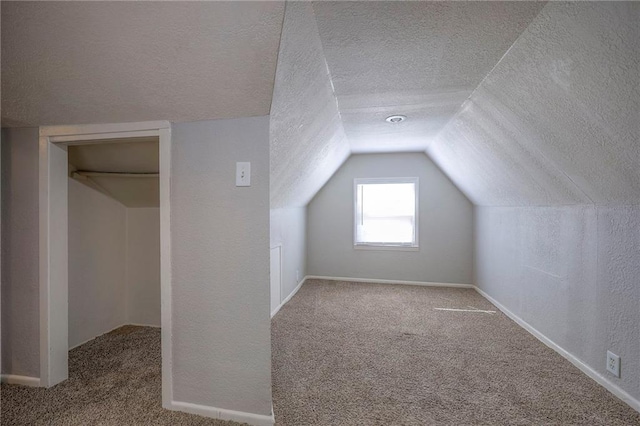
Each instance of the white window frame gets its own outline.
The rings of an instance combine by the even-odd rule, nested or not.
[[[353,247],[357,250],[381,250],[404,251],[419,251],[419,181],[418,177],[391,177],[387,178],[355,178],[353,188]],[[414,235],[414,243],[405,244],[401,243],[359,243],[357,239],[358,203],[357,196],[357,189],[358,185],[367,184],[395,184],[397,183],[413,183],[415,186],[415,212]]]

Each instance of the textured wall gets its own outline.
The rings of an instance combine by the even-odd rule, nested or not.
[[[282,245],[282,288],[281,299],[284,300],[297,286],[306,274],[306,252],[307,240],[306,236],[307,222],[307,207],[301,208],[277,209],[270,211],[270,239],[271,247],[278,245]],[[298,278],[296,278],[296,270],[298,273]]]
[[[126,248],[127,226],[127,209],[117,201],[74,180],[69,178],[68,206],[69,222],[68,221],[69,275],[68,295],[69,299],[68,333],[69,347],[71,348],[105,333],[127,322],[127,283],[126,272],[127,252]]]
[[[39,226],[38,207],[38,128],[26,128],[24,129],[2,129],[2,292],[2,373],[39,377],[39,241],[38,230]]]
[[[284,1],[258,2],[2,2],[2,125],[6,126],[162,120],[181,121],[263,115],[268,114],[272,95],[278,46],[282,25]]]
[[[421,153],[401,154],[383,154],[353,155],[316,196],[308,206],[308,274],[326,276],[457,283],[473,283],[473,206],[427,156]],[[375,177],[415,177],[419,177],[419,251],[357,250],[353,248],[354,197],[353,190],[354,178]]]
[[[557,207],[485,207],[476,209],[476,282],[483,290],[557,344],[634,397],[640,400],[640,287],[637,280],[640,275],[640,207],[598,207],[585,205]],[[617,378],[605,372],[605,357],[608,349],[621,357],[622,377]]]
[[[640,400],[640,288],[636,282],[640,271],[640,235],[639,226],[640,180],[640,86],[638,82],[640,59],[640,3],[579,2],[569,3],[548,3],[428,150],[434,159],[475,204],[484,206],[476,212],[476,283],[491,296],[584,363],[635,398]],[[607,348],[622,357],[622,377],[618,379],[603,370]]]
[[[173,125],[171,208],[173,327],[173,400],[265,415],[271,414],[270,305],[269,284],[269,117],[182,123]],[[251,161],[251,187],[235,187],[235,165],[236,161]]]
[[[160,208],[127,208],[126,256],[127,324],[133,324],[157,326],[161,326],[161,296],[160,273]]]
[[[270,144],[271,208],[303,207],[325,183],[349,155],[349,147],[344,132],[311,6],[308,2],[289,2],[286,8],[270,116]]]
[[[502,60],[480,85],[457,116],[428,148],[428,152],[476,205],[548,205],[590,203],[640,203],[640,146],[637,141],[640,130],[640,30],[637,23],[640,18],[640,4],[629,2],[560,2],[547,4]]]

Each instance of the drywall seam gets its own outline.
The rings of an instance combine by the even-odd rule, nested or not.
[[[170,407],[165,407],[173,410],[177,410],[192,414],[229,421],[235,421],[241,423],[245,423],[256,426],[269,426],[274,425],[275,421],[273,410],[271,415],[262,415],[251,413],[236,411],[201,405],[178,401],[172,401]]]
[[[271,314],[271,318],[273,318],[287,302],[289,302],[293,297],[300,289],[305,282],[309,279],[311,279],[311,277],[307,276],[305,276],[299,283],[296,287],[280,304]]]
[[[282,38],[284,30],[284,22],[288,5],[288,1],[285,1],[283,8],[282,19],[280,23],[280,33],[278,39],[278,46],[276,52],[276,58],[272,82],[272,86],[271,101],[269,107],[269,115],[271,115],[273,110],[273,103],[274,97],[273,95],[275,90],[276,78],[278,71],[278,67],[279,63],[278,58],[282,43]]]
[[[624,390],[614,384],[569,352],[564,349],[504,306],[476,285],[471,287],[511,319],[547,346],[552,349],[579,369],[588,376],[635,410],[640,412],[640,401],[636,399]]]
[[[36,377],[24,376],[9,374],[2,374],[0,378],[1,383],[7,384],[11,384],[27,386],[32,387],[40,387],[40,378]]]
[[[470,284],[454,283],[422,282],[416,281],[391,280],[383,279],[362,278],[350,277],[340,277],[320,276],[311,275],[304,278],[306,279],[312,279],[323,280],[338,281],[362,283],[383,284],[406,285],[433,287],[463,288],[474,288],[474,285]]]
[[[337,112],[342,127],[344,122],[341,112],[338,99],[335,90],[335,86],[333,80],[333,75],[327,61],[326,57],[324,44],[321,37],[319,35],[318,23],[317,19],[316,14],[312,6],[312,14],[318,36],[320,46],[320,50],[321,56],[325,66],[332,94],[335,101]],[[351,148],[350,150],[351,154],[352,152]]]

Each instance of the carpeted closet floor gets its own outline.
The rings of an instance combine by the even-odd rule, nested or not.
[[[231,426],[239,423],[220,421],[183,413],[161,409],[161,346],[160,329],[149,327],[125,326],[97,338],[69,352],[69,379],[49,389],[35,388],[13,385],[2,385],[0,425],[45,425],[49,426],[94,425],[114,426],[135,425],[156,425]]]
[[[324,425],[640,425],[640,414],[631,409],[502,314],[473,290],[333,282],[312,280],[307,282],[272,321],[273,395],[277,424],[291,426]],[[160,329],[126,326],[70,351],[70,379],[48,390],[11,385],[2,385],[0,424],[5,425],[231,425],[236,424],[161,409]],[[456,311],[442,309],[486,310],[496,313]]]
[[[512,321],[472,289],[435,288],[321,281],[310,280],[272,320],[273,398],[277,423],[286,425],[640,425],[640,415]],[[495,313],[448,311],[437,308],[498,311]]]

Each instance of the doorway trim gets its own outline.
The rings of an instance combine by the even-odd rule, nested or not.
[[[129,138],[157,136],[159,140],[160,237],[161,315],[162,367],[162,406],[169,409],[172,401],[172,362],[171,339],[172,330],[170,205],[171,159],[171,124],[167,121],[151,121],[146,122],[39,127],[39,246],[40,328],[40,386],[49,387],[68,379],[68,159],[67,146],[72,145],[97,144],[108,140],[110,144]]]

